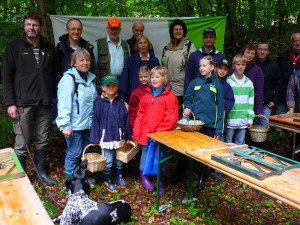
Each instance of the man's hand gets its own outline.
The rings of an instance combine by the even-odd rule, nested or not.
[[[15,119],[17,118],[19,114],[18,113],[17,106],[15,105],[10,105],[9,107],[8,105],[7,111],[10,118]]]
[[[269,102],[268,107],[271,108],[275,106],[274,102]]]

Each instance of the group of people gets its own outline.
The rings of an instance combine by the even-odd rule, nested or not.
[[[109,18],[106,25],[107,36],[99,39],[93,44],[82,38],[83,26],[79,19],[73,18],[66,23],[66,34],[60,36],[56,49],[41,33],[42,19],[37,13],[27,13],[24,18],[24,36],[8,44],[3,57],[2,72],[5,105],[9,116],[14,119],[13,126],[16,137],[14,149],[24,169],[26,169],[26,161],[32,133],[35,132],[35,153],[34,161],[37,168],[37,178],[52,185],[56,180],[47,175],[45,168],[49,132],[53,119],[64,136],[67,145],[65,161],[65,173],[67,178],[71,176],[75,167],[79,164],[83,149],[89,144],[100,145],[107,159],[105,167],[101,174],[105,187],[112,193],[127,185],[122,175],[124,164],[116,158],[116,150],[132,139],[136,139],[142,148],[140,167],[141,185],[151,192],[155,188],[143,171],[147,158],[148,133],[173,130],[179,117],[189,117],[192,112],[197,119],[204,121],[205,125],[201,131],[205,135],[228,142],[244,144],[246,131],[254,123],[266,125],[262,117],[270,115],[276,108],[276,113],[299,112],[300,62],[300,33],[291,34],[291,48],[278,58],[278,63],[269,58],[270,49],[267,42],[259,42],[257,46],[250,44],[245,46],[240,54],[234,56],[231,68],[228,61],[214,46],[217,36],[216,31],[212,28],[203,29],[203,46],[198,50],[187,36],[188,30],[183,20],[175,19],[169,26],[170,42],[164,48],[160,67],[160,60],[156,58],[153,46],[148,38],[143,34],[144,24],[137,20],[132,27],[133,36],[126,41],[120,38],[121,20],[115,17]],[[199,182],[199,188],[204,188],[208,167],[202,164]],[[165,194],[165,168],[163,168],[160,184],[160,194]],[[111,177],[111,167],[115,165],[117,185],[113,184]],[[178,167],[184,166],[184,160],[179,160]],[[185,170],[178,168],[178,174]]]

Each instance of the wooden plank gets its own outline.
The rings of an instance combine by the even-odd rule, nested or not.
[[[40,224],[47,225],[53,225],[52,221],[36,193],[27,176],[19,178],[15,178],[10,180],[0,181],[0,225],[36,225]],[[1,149],[0,153],[13,151],[13,149]]]
[[[274,121],[285,124],[289,124],[294,125],[300,129],[300,122],[294,121],[294,119],[299,119],[300,117],[300,113],[294,113],[290,114],[283,114],[270,116],[269,119],[270,121]]]

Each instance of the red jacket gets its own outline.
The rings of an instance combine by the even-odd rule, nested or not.
[[[141,99],[147,93],[147,87],[149,87],[149,85],[144,85],[140,84],[137,88],[132,91],[128,104],[129,108],[129,120],[130,126],[133,130],[135,120],[137,115],[139,104],[139,103]]]
[[[138,140],[138,143],[142,145],[146,145],[149,138],[146,134],[157,132],[172,130],[174,127],[178,119],[178,102],[177,98],[171,90],[171,87],[168,85],[162,93],[155,97],[152,93],[150,87],[147,88],[147,92],[141,100],[139,105],[139,109],[137,115],[134,125],[133,134],[133,139]]]

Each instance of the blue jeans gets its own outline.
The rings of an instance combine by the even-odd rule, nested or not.
[[[117,159],[116,158],[116,150],[114,149],[103,149],[104,153],[104,155],[106,158],[107,159],[106,162],[105,168],[103,172],[108,173],[110,173],[110,170],[114,162],[115,167],[119,169],[122,169],[124,164],[123,162]]]
[[[225,142],[228,143],[234,143],[240,145],[241,145],[245,143],[245,138],[246,128],[238,129],[226,128],[225,138]],[[233,140],[234,137],[234,142]]]
[[[253,124],[258,125],[264,126],[268,126],[268,121],[264,118],[260,118],[256,117]],[[268,106],[264,106],[263,110],[264,112],[264,114],[268,119],[269,115],[270,117],[272,112],[271,110]]]
[[[80,131],[73,131],[73,135],[69,138],[65,138],[67,145],[67,152],[65,160],[65,172],[67,176],[71,176],[73,172],[73,171],[80,162],[81,155],[83,150],[89,143],[90,130],[84,130]]]
[[[284,114],[288,111],[286,103],[278,103],[276,106],[276,113],[275,111],[276,115],[283,114]]]

